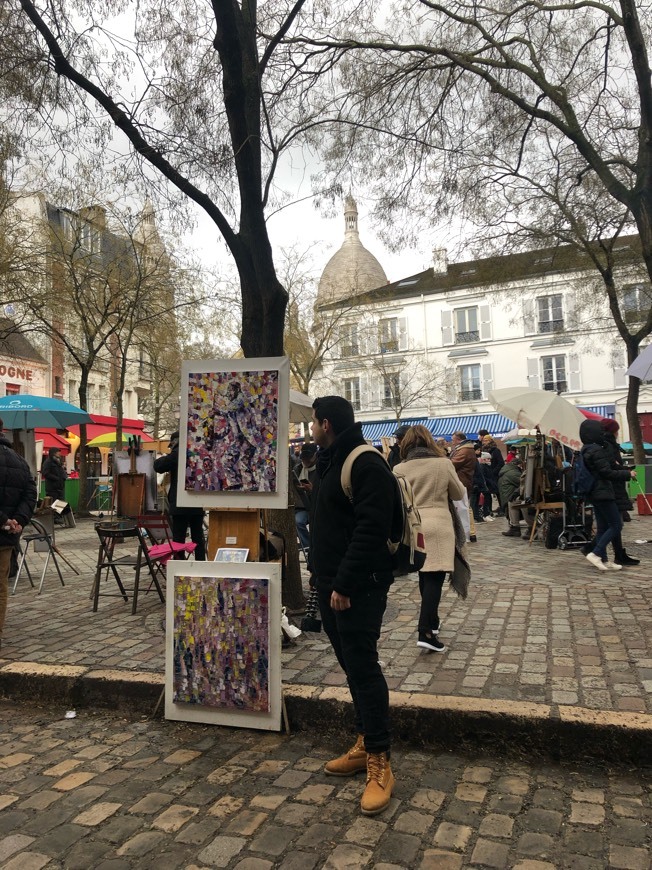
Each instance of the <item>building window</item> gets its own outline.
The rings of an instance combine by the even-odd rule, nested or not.
[[[359,355],[359,350],[358,331],[357,324],[347,324],[341,327],[341,357],[350,357]]]
[[[55,395],[59,396],[63,394],[63,387],[62,380],[61,376],[55,375],[54,380],[54,389]]]
[[[458,344],[480,341],[480,336],[478,318],[478,307],[470,307],[468,308],[456,309],[454,313],[455,319],[455,343]]]
[[[344,396],[351,404],[354,410],[360,410],[360,378],[358,377],[345,379],[343,383],[344,389]]]
[[[564,355],[555,355],[541,357],[542,371],[542,384],[544,390],[558,392],[566,392],[568,388],[566,372],[566,359]]]
[[[139,354],[139,376],[143,378],[149,378],[149,366],[146,353],[143,349],[140,349]]]
[[[21,393],[21,388],[19,384],[9,383],[5,383],[5,393],[7,396],[12,395],[17,395]]]
[[[100,251],[101,247],[101,234],[99,229],[88,222],[84,222],[81,227],[80,236],[80,247],[84,250],[90,253],[95,253]]]
[[[563,330],[564,326],[562,306],[562,297],[561,293],[537,298],[538,324],[538,333],[545,333],[557,332]]]
[[[400,373],[391,373],[383,375],[383,408],[397,408],[400,404]]]
[[[461,401],[476,401],[482,399],[481,378],[481,367],[479,363],[472,365],[459,366],[460,386],[460,397]]]
[[[398,318],[386,318],[379,321],[380,349],[380,353],[392,353],[399,351],[399,323]]]
[[[628,323],[639,323],[644,321],[648,316],[652,302],[652,295],[651,290],[640,285],[636,285],[625,289],[623,296],[622,308],[624,320]]]

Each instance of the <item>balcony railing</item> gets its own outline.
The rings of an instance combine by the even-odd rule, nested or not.
[[[360,355],[359,354],[359,346],[356,344],[349,344],[341,346],[341,357],[346,358]]]
[[[562,318],[557,320],[540,321],[538,325],[538,332],[541,334],[546,334],[554,332],[561,332],[564,328],[564,322]]]
[[[566,392],[568,388],[567,383],[564,379],[563,381],[548,381],[543,383],[543,389],[547,391],[553,391],[559,393]]]
[[[394,353],[398,352],[399,348],[398,340],[392,339],[394,340],[381,340],[380,345],[380,350],[381,354],[390,353]]]
[[[482,389],[474,389],[468,390],[462,389],[460,393],[460,397],[461,401],[477,401],[482,400]]]
[[[462,344],[476,342],[480,340],[480,334],[478,330],[474,331],[462,332],[457,332],[455,336],[455,344]]]

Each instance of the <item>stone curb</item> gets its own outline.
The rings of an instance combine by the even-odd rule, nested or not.
[[[586,708],[412,693],[390,692],[393,732],[397,739],[412,745],[430,746],[457,751],[496,751],[518,755],[549,757],[558,760],[604,759],[612,763],[648,765],[652,754],[652,714],[595,711]],[[164,685],[164,675],[122,670],[108,670],[27,662],[13,662],[0,667],[0,692],[5,699],[60,704],[67,708],[97,707],[153,715],[158,706]],[[283,694],[291,729],[340,734],[352,726],[351,706],[348,690],[343,688],[284,685]]]

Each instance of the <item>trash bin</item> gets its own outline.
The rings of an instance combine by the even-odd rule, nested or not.
[[[64,499],[75,513],[78,510],[79,502],[79,478],[68,478],[65,482]]]

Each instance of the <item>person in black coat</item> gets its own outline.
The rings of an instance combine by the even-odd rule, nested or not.
[[[352,405],[341,396],[317,398],[313,404],[312,435],[319,449],[317,462],[318,480],[313,497],[313,522],[311,532],[310,564],[318,594],[323,626],[346,677],[353,701],[358,740],[347,753],[326,763],[325,774],[346,776],[367,770],[367,784],[361,800],[362,814],[375,816],[389,805],[394,782],[389,760],[390,744],[388,687],[378,660],[377,647],[388,591],[393,579],[391,558],[387,546],[391,531],[397,484],[384,458],[375,450],[363,452],[353,462],[351,473],[351,501],[342,489],[341,474],[344,461],[354,448],[365,444],[360,423],[355,423]]]
[[[400,449],[401,442],[411,427],[405,424],[403,424],[398,427],[394,433],[394,436],[396,440],[394,445],[390,448],[387,460],[391,469],[393,469],[397,464],[401,462]]]
[[[64,500],[65,486],[65,482],[68,476],[63,463],[63,457],[59,448],[54,447],[49,449],[49,453],[42,466],[42,476],[44,480],[46,496],[53,501],[58,500]]]
[[[621,570],[623,565],[608,562],[606,548],[621,532],[623,524],[621,516],[616,500],[614,484],[620,481],[625,482],[636,477],[636,472],[621,468],[616,469],[612,467],[612,456],[605,442],[605,431],[601,421],[587,419],[580,424],[580,437],[584,445],[581,455],[586,467],[593,477],[594,482],[587,499],[592,505],[597,527],[595,544],[592,551],[586,554],[586,558],[599,570],[605,571],[609,569]]]
[[[8,598],[8,582],[12,557],[23,529],[27,525],[35,510],[37,497],[36,485],[27,462],[14,451],[10,443],[4,435],[0,434],[0,640],[2,635],[6,614]],[[0,433],[3,425],[0,419]]]
[[[179,431],[170,434],[169,453],[154,460],[154,470],[158,473],[170,473],[170,485],[168,493],[168,510],[171,520],[173,541],[177,543],[185,543],[187,530],[189,526],[191,539],[196,545],[194,553],[196,560],[202,561],[206,559],[206,554],[203,523],[204,519],[204,512],[202,508],[185,507],[178,507],[177,502],[179,439]]]
[[[606,419],[601,422],[605,433],[605,447],[609,454],[612,469],[617,470],[625,469],[620,446],[617,440],[619,425],[616,420]],[[613,486],[616,503],[623,519],[623,521],[633,506],[627,491],[626,480],[613,480]],[[637,566],[641,561],[632,557],[625,550],[622,539],[622,532],[619,532],[614,538],[612,542],[615,563],[624,566]],[[595,543],[595,539],[582,548],[585,555],[592,550]]]
[[[504,512],[500,504],[500,497],[498,487],[498,476],[501,469],[505,464],[503,456],[495,441],[489,434],[482,436],[481,442],[482,452],[488,453],[490,457],[490,464],[484,467],[483,471],[490,493],[488,500],[491,508],[492,496],[495,495],[498,502],[498,508],[494,515],[497,516],[503,516]]]

